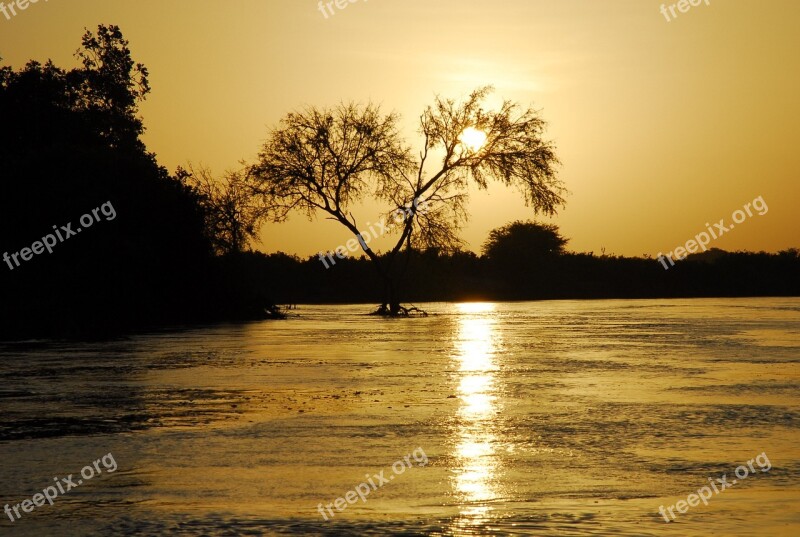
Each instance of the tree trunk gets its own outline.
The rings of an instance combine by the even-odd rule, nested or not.
[[[390,279],[388,283],[389,289],[389,311],[391,316],[396,316],[400,314],[401,310],[398,293],[397,290],[397,286],[394,280]]]
[[[383,283],[383,295],[381,304],[374,314],[391,317],[408,316],[412,315],[427,316],[426,312],[415,307],[407,308],[403,307],[400,302],[400,283],[404,277],[405,268],[399,274],[397,270],[392,271],[392,266],[388,267],[381,265],[379,260],[376,256],[371,258],[375,264]]]
[[[400,311],[400,307],[394,282],[391,276],[382,272],[381,275],[383,282],[383,287],[382,302],[377,312],[381,314],[394,316]]]

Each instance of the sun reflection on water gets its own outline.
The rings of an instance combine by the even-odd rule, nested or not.
[[[459,506],[460,516],[453,531],[460,534],[469,528],[486,523],[491,518],[492,502],[500,497],[499,485],[497,476],[500,462],[497,452],[499,442],[495,421],[500,410],[497,399],[498,388],[495,374],[498,369],[496,358],[499,337],[495,330],[494,303],[465,303],[458,305],[459,320],[453,357],[457,362],[459,376],[458,395],[460,402],[454,434],[455,445],[454,456],[456,463],[454,470],[453,487]]]

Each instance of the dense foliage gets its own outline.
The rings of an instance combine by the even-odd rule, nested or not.
[[[82,66],[69,70],[32,61],[17,72],[9,67],[0,68],[0,230],[0,255],[17,253],[69,223],[77,230],[81,216],[109,201],[117,217],[99,222],[20,265],[3,261],[0,265],[0,332],[8,338],[27,334],[92,333],[140,326],[247,315],[258,309],[254,303],[244,304],[224,281],[236,279],[226,275],[227,267],[215,259],[204,226],[204,213],[195,193],[157,164],[155,156],[147,152],[140,138],[144,128],[136,107],[149,91],[146,68],[132,61],[128,44],[116,26],[100,26],[97,33],[87,32],[76,55]],[[257,302],[247,294],[247,301]]]

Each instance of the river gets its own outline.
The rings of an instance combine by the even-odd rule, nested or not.
[[[206,326],[90,342],[32,341],[0,344],[0,506],[11,504],[0,525],[2,535],[549,535],[584,536],[613,535],[800,535],[800,298],[729,299],[553,301],[509,303],[423,304],[430,317],[388,320],[365,315],[372,306],[299,306],[288,320]],[[74,485],[41,507],[24,501],[70,476]]]

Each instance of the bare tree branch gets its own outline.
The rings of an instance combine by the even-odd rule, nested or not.
[[[391,231],[399,234],[397,241],[387,254],[379,256],[364,241],[358,240],[366,254],[376,265],[392,295],[395,259],[401,250],[419,247],[453,250],[464,245],[457,234],[468,219],[469,184],[485,189],[492,180],[518,189],[534,213],[554,214],[564,201],[566,191],[556,175],[557,159],[553,145],[542,138],[546,124],[532,108],[523,110],[516,104],[505,100],[498,111],[485,111],[482,105],[493,89],[487,86],[473,91],[463,103],[438,96],[420,117],[420,133],[424,141],[417,160],[398,134],[396,114],[382,115],[377,105],[342,104],[327,111],[311,107],[301,112],[290,113],[270,135],[250,172],[252,192],[259,198],[263,215],[276,222],[284,221],[292,210],[303,210],[310,219],[320,210],[341,223],[357,237],[361,236],[349,207],[371,194],[391,207],[389,214],[403,214],[401,225]],[[485,141],[478,148],[462,139],[467,129],[475,129],[485,135]],[[394,313],[399,307],[396,296],[385,297]],[[433,155],[440,160],[430,169]]]

